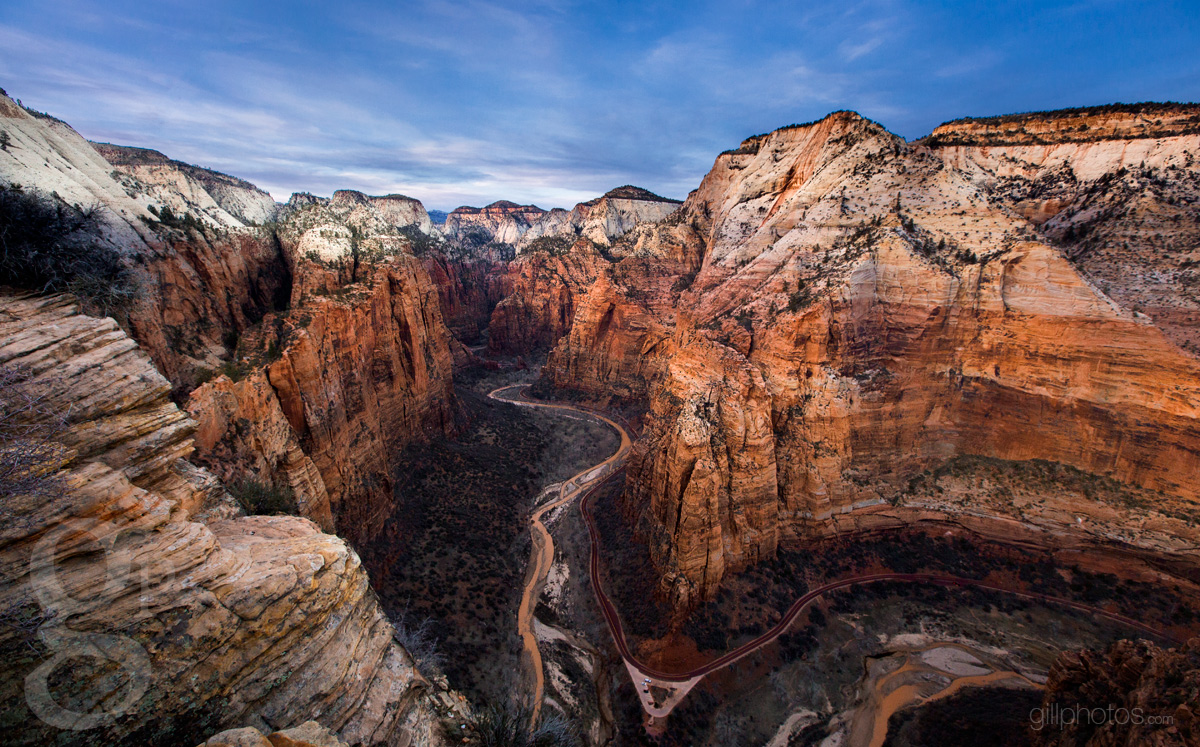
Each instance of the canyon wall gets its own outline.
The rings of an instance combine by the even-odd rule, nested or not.
[[[516,244],[518,252],[522,252],[541,237],[562,237],[570,240],[583,236],[598,245],[605,246],[644,223],[655,223],[665,218],[679,208],[681,202],[661,197],[641,188],[627,185],[609,191],[601,197],[577,204],[570,211],[554,209],[538,217],[522,234]]]
[[[819,534],[932,520],[965,523],[978,530],[1046,543],[1128,545],[1195,566],[1200,486],[1200,362],[1172,341],[1167,325],[1107,294],[1021,198],[999,162],[1036,181],[1039,170],[1073,163],[1083,190],[1142,159],[1173,201],[1192,205],[1197,144],[1188,124],[1152,139],[1073,141],[1071,131],[1058,133],[1062,143],[1035,146],[1041,161],[1027,167],[992,145],[908,143],[853,113],[843,112],[750,139],[722,155],[677,216],[629,235],[607,280],[594,283],[546,366],[554,384],[607,397],[613,391],[645,396],[650,413],[630,463],[624,506],[652,547],[663,594],[683,608],[714,594],[724,574],[770,556],[780,543]],[[1111,500],[1091,489],[1069,494],[1046,490],[1018,497],[997,485],[991,496],[939,488],[922,494],[914,481],[937,477],[969,455],[999,461],[1012,473],[1035,460],[1060,463],[1113,487]]]
[[[495,306],[504,298],[506,285],[504,276],[512,255],[507,252],[488,250],[456,252],[452,248],[448,251],[434,251],[421,256],[425,268],[438,292],[441,311],[446,325],[457,340],[474,344],[488,327]]]
[[[531,224],[547,212],[534,205],[521,205],[505,200],[501,200],[480,208],[465,206],[457,208],[448,214],[440,230],[446,237],[462,242],[481,245],[492,242],[514,245]]]
[[[13,143],[0,156],[0,178],[74,203],[99,205],[105,241],[125,257],[137,284],[138,294],[123,316],[128,329],[174,385],[177,402],[193,392],[189,408],[201,424],[198,459],[233,484],[249,480],[293,492],[300,512],[328,531],[338,528],[353,541],[369,537],[392,507],[391,455],[411,440],[452,431],[455,412],[450,339],[439,312],[437,291],[412,250],[433,227],[421,203],[398,194],[375,197],[343,189],[327,199],[297,194],[283,211],[251,184],[142,149],[89,143],[64,123],[44,115],[34,115],[4,97],[0,112]],[[275,222],[265,228],[244,225],[269,219]]]
[[[47,115],[30,113],[6,96],[0,96],[0,127],[10,135],[11,145],[0,153],[0,181],[38,190],[70,204],[96,207],[103,222],[103,235],[96,238],[121,252],[138,283],[138,292],[129,307],[119,313],[158,367],[182,392],[195,384],[197,368],[212,368],[228,357],[231,339],[260,321],[265,313],[285,307],[291,294],[291,268],[270,230],[243,227],[243,221],[261,220],[274,213],[265,194],[240,180],[167,159],[156,151],[92,145],[63,122]],[[178,219],[191,215],[196,224],[158,220],[164,207],[170,207]],[[96,147],[114,156],[120,165],[109,164]]]
[[[273,198],[247,181],[218,172],[171,159],[155,150],[104,143],[91,143],[96,150],[114,169],[115,177],[130,197],[154,206],[157,212],[168,206],[177,216],[190,213],[204,219],[216,227],[240,227],[264,223],[274,218],[278,208]]]
[[[237,382],[224,374],[192,391],[187,408],[200,424],[197,459],[228,479],[250,475],[292,488],[302,513],[326,527],[329,520],[341,536],[363,543],[377,532],[393,507],[392,459],[411,441],[454,433],[456,424],[451,337],[441,318],[438,294],[420,261],[403,254],[360,267],[360,281],[350,284],[319,262],[300,260],[294,301],[286,313],[268,315],[259,329],[244,338],[238,349],[248,356],[234,371]]]
[[[195,423],[166,398],[172,386],[112,320],[85,316],[65,297],[3,296],[0,305],[0,368],[23,371],[27,381],[4,392],[4,427],[12,427],[12,407],[30,399],[43,425],[62,417],[62,427],[49,429],[50,460],[59,470],[38,491],[6,496],[0,503],[0,606],[7,624],[0,626],[0,644],[8,662],[0,679],[3,727],[7,743],[197,744],[221,729],[250,726],[264,733],[296,727],[315,719],[351,745],[439,744],[441,739],[429,686],[394,636],[352,548],[297,516],[241,517],[218,479],[189,460]]]
[[[499,280],[501,299],[494,307],[488,325],[488,345],[491,352],[515,354],[524,353],[539,347],[549,347],[570,328],[576,298],[591,285],[606,262],[584,241],[573,250],[560,256],[545,252],[535,252],[524,254],[508,264]]]

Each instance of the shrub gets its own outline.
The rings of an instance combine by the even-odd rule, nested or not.
[[[674,282],[671,287],[672,292],[681,292],[690,288],[693,284],[698,274],[698,270],[693,270],[679,276]]]
[[[427,254],[440,248],[440,243],[435,239],[429,235],[423,232],[415,225],[408,225],[397,229],[400,234],[408,239],[409,247],[412,254],[419,257]]]
[[[394,630],[393,639],[410,654],[422,674],[428,676],[432,673],[442,673],[445,662],[442,654],[437,648],[438,639],[433,635],[434,623],[433,618],[426,617],[418,622],[409,620],[407,607],[391,618]]]
[[[531,241],[528,246],[526,251],[530,253],[537,252],[544,252],[552,256],[562,256],[568,253],[574,242],[573,239],[565,236],[542,236]]]
[[[795,312],[807,306],[811,300],[811,294],[804,285],[803,279],[797,281],[798,283],[797,289],[789,295],[788,304],[789,311]]]
[[[542,717],[531,729],[532,711],[529,707],[511,705],[504,707],[492,705],[480,712],[475,721],[475,743],[479,747],[573,747],[579,744],[575,731],[563,717],[557,714]]]
[[[118,252],[101,239],[101,226],[97,209],[68,205],[59,198],[12,185],[0,187],[0,284],[46,293],[69,292],[79,296],[85,303],[106,314],[126,307],[135,295],[134,283]]]
[[[225,361],[220,368],[220,373],[224,375],[234,382],[242,380],[253,368],[247,364],[234,361]]]
[[[0,370],[0,499],[19,495],[53,497],[64,488],[58,472],[66,450],[53,439],[66,428],[66,416],[51,409],[43,395],[31,386],[32,373],[23,367],[8,366]]]
[[[228,486],[229,491],[247,513],[253,515],[289,514],[294,515],[299,512],[294,492],[290,486],[276,486],[253,479],[246,479]]]
[[[158,217],[161,224],[169,227],[176,228],[186,231],[193,230],[204,234],[204,226],[203,222],[197,219],[190,212],[184,212],[181,216],[177,216],[169,206],[165,205],[161,210],[156,212],[152,206],[150,206],[150,212],[155,213]]]

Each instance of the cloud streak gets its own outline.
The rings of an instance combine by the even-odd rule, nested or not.
[[[963,9],[903,0],[870,0],[833,6],[754,0],[737,3],[621,2],[599,6],[566,0],[515,4],[487,2],[348,3],[332,8],[311,4],[213,2],[209,4],[11,0],[0,11],[0,84],[32,106],[63,118],[89,138],[156,148],[171,156],[248,178],[282,200],[293,191],[331,192],[339,188],[410,194],[439,209],[506,199],[563,207],[628,182],[679,198],[696,186],[717,153],[758,132],[850,107],[911,138],[952,117],[1131,99],[1200,99],[1200,63],[1195,61],[1196,23],[1164,3],[1132,12],[1123,4],[1005,4]]]

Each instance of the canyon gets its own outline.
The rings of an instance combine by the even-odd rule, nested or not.
[[[1118,132],[1121,139],[1079,142],[1060,130],[1054,143],[1009,145],[980,131],[975,145],[938,145],[937,137],[965,126],[939,128],[930,143],[906,142],[853,113],[752,138],[722,156],[676,217],[627,237],[611,251],[621,259],[591,289],[545,367],[556,385],[598,397],[627,396],[647,403],[646,423],[631,462],[624,509],[654,546],[662,593],[682,609],[712,597],[724,576],[771,556],[780,543],[848,531],[940,520],[1035,543],[1123,544],[1192,568],[1196,562],[1198,360],[1179,344],[1195,332],[1190,268],[1200,230],[1193,205],[1200,196],[1188,165],[1199,142],[1193,112],[1172,131]],[[917,484],[967,454],[1014,465],[1045,459],[1156,496],[1143,510],[1092,502],[1077,493],[1022,498],[1002,489],[988,498],[938,489],[935,496],[913,490]],[[1119,211],[1068,210],[1038,225],[1024,217],[1028,188],[1015,186],[1068,169],[1074,174],[1077,203],[1101,180],[1163,180],[1167,194],[1142,193],[1136,198],[1179,207],[1178,240],[1141,232]],[[1180,274],[1177,293],[1158,301],[1163,320],[1114,301],[1150,293],[1138,267],[1122,267],[1112,255],[1100,262],[1120,283],[1109,297],[1085,260],[1073,262],[1052,238],[1090,213],[1090,235],[1140,236],[1139,262]],[[1143,115],[1115,113],[1108,118],[1139,120]]]
[[[0,607],[11,611],[0,641],[18,662],[5,673],[6,721],[30,745],[73,727],[109,743],[275,743],[286,730],[353,745],[441,744],[473,717],[457,692],[404,648],[363,567],[394,555],[406,453],[423,444],[454,443],[479,416],[462,402],[464,382],[535,383],[534,392],[622,416],[634,438],[613,508],[646,557],[670,642],[744,576],[811,547],[910,530],[967,537],[1104,569],[1200,599],[1200,106],[1128,105],[950,122],[911,142],[850,111],[749,138],[723,154],[684,202],[626,185],[565,210],[502,202],[456,209],[436,224],[420,201],[403,195],[297,193],[281,204],[248,182],[140,148],[89,142],[64,123],[0,96],[0,122],[12,144],[0,153],[0,182],[73,205],[95,206],[104,227],[93,240],[122,257],[139,291],[124,307],[6,288],[0,298],[0,356],[47,412],[68,413],[51,438],[60,490],[5,502]],[[82,632],[108,660],[134,669],[123,680],[102,667],[71,666],[72,685],[40,700],[28,697],[28,678],[81,655],[69,646]],[[1072,653],[1051,669],[1048,691],[1059,699],[1099,670],[1126,677],[1128,666]],[[527,647],[549,623],[538,607],[547,574],[568,562],[543,552],[519,615]],[[548,654],[547,699],[565,712],[564,661]],[[619,729],[599,693],[590,744]],[[1122,662],[1192,655],[1117,647],[1106,655]],[[521,506],[550,549],[551,507]],[[581,601],[555,635],[584,639]],[[1150,692],[1174,664],[1152,665],[1139,691]],[[1165,616],[1175,635],[1196,631]],[[600,660],[593,639],[583,660]]]

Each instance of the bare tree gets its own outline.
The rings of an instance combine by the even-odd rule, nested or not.
[[[437,649],[438,640],[434,634],[435,624],[432,619],[410,620],[407,603],[404,608],[390,617],[394,628],[394,638],[410,655],[423,675],[430,676],[443,673],[445,664],[444,655]]]
[[[42,387],[34,387],[31,373],[27,368],[11,365],[0,368],[0,499],[21,495],[33,495],[51,497],[60,493],[63,487],[61,477],[57,474],[66,448],[55,440],[66,427],[68,414],[58,411],[51,406]]]

